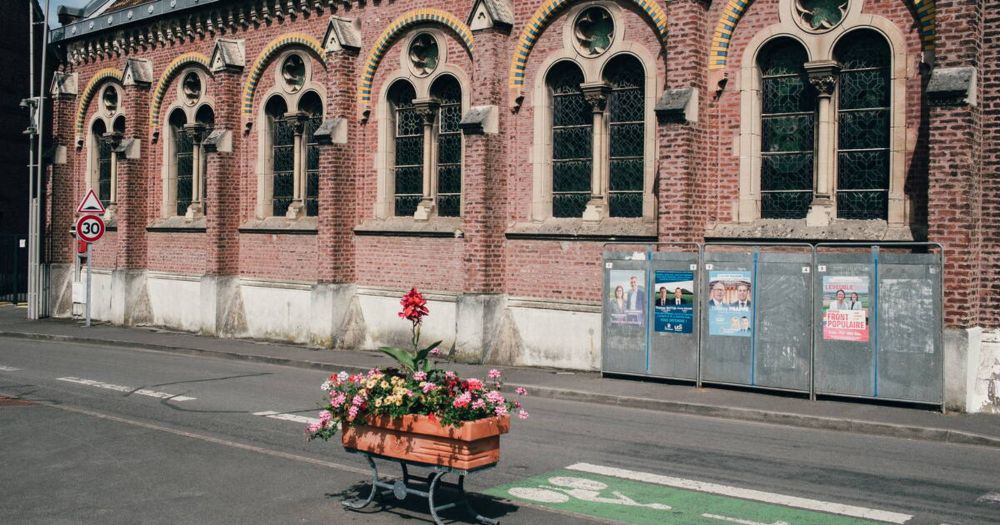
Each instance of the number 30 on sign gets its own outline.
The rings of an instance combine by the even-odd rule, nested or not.
[[[105,225],[103,221],[99,216],[93,215],[85,215],[79,219],[76,225],[76,231],[79,239],[89,243],[93,243],[99,240],[105,232]]]

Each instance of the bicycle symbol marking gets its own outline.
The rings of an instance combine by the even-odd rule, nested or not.
[[[588,502],[611,504],[626,506],[650,508],[656,510],[669,510],[673,508],[669,505],[658,503],[639,503],[619,491],[611,491],[612,497],[602,496],[602,492],[608,488],[607,484],[597,481],[583,478],[558,476],[547,479],[550,485],[540,485],[536,487],[517,487],[507,490],[511,495],[523,499],[543,503],[564,503],[569,502],[571,498]]]

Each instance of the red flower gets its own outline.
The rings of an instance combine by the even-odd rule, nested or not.
[[[416,289],[412,288],[410,292],[403,296],[400,303],[403,308],[399,313],[399,317],[412,321],[415,324],[420,323],[422,317],[428,315],[429,311],[426,306],[426,301]]]

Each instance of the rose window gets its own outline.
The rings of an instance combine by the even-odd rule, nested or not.
[[[304,61],[299,55],[293,54],[288,57],[284,62],[281,69],[282,78],[291,92],[297,92],[305,83],[306,70]]]
[[[602,54],[610,47],[614,37],[614,22],[609,12],[601,7],[593,7],[586,10],[577,18],[574,29],[574,35],[578,46],[585,56],[596,56]]]
[[[796,0],[795,4],[795,8],[800,20],[805,27],[814,31],[823,31],[831,29],[839,24],[843,19],[846,13],[848,5],[848,0]]]
[[[421,76],[425,76],[434,71],[439,63],[439,52],[437,42],[431,35],[425,33],[419,35],[412,41],[409,51],[409,58],[416,73]]]

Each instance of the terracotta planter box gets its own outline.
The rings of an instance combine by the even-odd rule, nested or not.
[[[464,422],[460,427],[443,426],[423,415],[406,415],[399,419],[393,419],[386,417],[372,418],[364,425],[358,425],[342,428],[342,443],[345,449],[356,450],[409,461],[469,470],[498,463],[500,456],[500,435],[509,431],[510,415]]]

